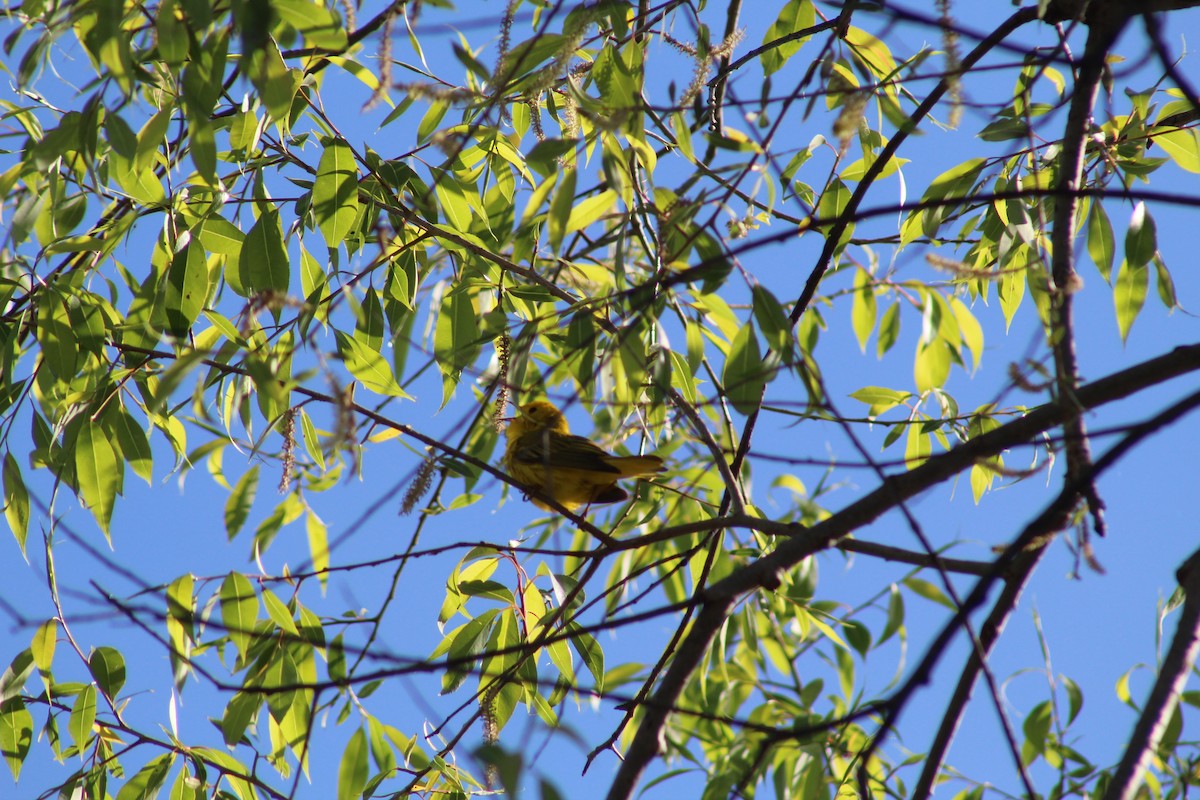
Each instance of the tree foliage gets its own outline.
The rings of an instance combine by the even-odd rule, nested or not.
[[[3,101],[8,145],[0,178],[5,220],[0,341],[4,516],[43,594],[3,598],[18,641],[1,682],[0,744],[15,780],[40,749],[60,763],[37,774],[48,797],[302,797],[305,779],[336,788],[337,796],[461,797],[497,789],[557,797],[555,769],[534,766],[540,742],[584,741],[570,767],[598,771],[610,798],[630,798],[652,778],[684,796],[927,796],[938,782],[979,797],[995,776],[959,773],[945,759],[972,696],[999,708],[1008,738],[996,760],[1027,794],[1184,794],[1200,757],[1182,736],[1181,681],[1194,662],[1195,570],[1180,570],[1178,645],[1163,659],[1150,700],[1120,690],[1144,717],[1120,761],[1110,764],[1074,746],[1083,692],[1066,676],[1012,721],[988,659],[1048,550],[1069,547],[1083,570],[1102,567],[1093,535],[1107,532],[1099,480],[1154,433],[1177,425],[1200,401],[1151,393],[1200,369],[1200,345],[1187,343],[1175,314],[1160,352],[1136,362],[1114,354],[1084,380],[1079,351],[1104,335],[1076,307],[1083,290],[1105,294],[1106,326],[1126,342],[1142,316],[1181,307],[1154,217],[1162,208],[1195,212],[1200,158],[1197,93],[1163,32],[1190,3],[1044,2],[1012,10],[981,34],[966,4],[678,2],[507,3],[451,10],[444,0],[370,6],[295,0],[42,2],[7,8],[5,51],[15,93]],[[609,450],[659,453],[670,468],[618,506],[536,517],[497,462],[509,404],[549,396]],[[983,508],[1019,501],[1019,521],[973,545],[934,533],[910,501],[955,485]],[[164,572],[124,540],[149,528],[241,550],[217,572]],[[151,519],[134,502],[199,470],[224,494],[223,527],[192,528],[187,510]],[[818,563],[841,555],[893,565],[861,598],[820,580]],[[902,726],[941,661],[958,661],[929,730]],[[133,588],[63,583],[55,561],[80,558]],[[374,477],[383,500],[357,514],[345,509],[353,480]],[[390,531],[390,551],[354,548],[371,525]],[[879,519],[893,525],[887,544],[853,536]],[[1136,420],[1109,413],[1124,398],[1139,400]],[[264,513],[263,481],[281,495]],[[1088,426],[1110,429],[1102,451]]]

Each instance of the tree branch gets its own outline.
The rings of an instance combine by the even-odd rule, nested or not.
[[[1178,703],[1179,697],[1200,651],[1200,550],[1196,550],[1177,571],[1178,582],[1186,595],[1176,632],[1155,684],[1137,722],[1127,748],[1104,796],[1104,800],[1131,800],[1137,795],[1145,768],[1157,747]]]
[[[669,669],[645,708],[645,714],[608,793],[609,800],[629,800],[644,770],[660,751],[668,712],[676,703],[734,605],[748,592],[778,587],[781,574],[879,517],[898,503],[919,494],[965,468],[1062,423],[1065,413],[1060,404],[1049,404],[929,460],[915,469],[889,477],[878,488],[812,528],[782,543],[776,551],[741,568],[707,589],[700,598],[703,606],[675,654]],[[1082,387],[1075,395],[1083,409],[1096,408],[1188,372],[1200,370],[1200,344],[1192,344]]]

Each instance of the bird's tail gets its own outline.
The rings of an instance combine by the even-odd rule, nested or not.
[[[654,474],[665,470],[662,459],[658,456],[646,455],[644,456],[610,456],[603,459],[606,463],[620,471],[622,477],[634,477]]]

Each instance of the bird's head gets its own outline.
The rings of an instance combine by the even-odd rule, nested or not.
[[[518,438],[529,432],[539,430],[548,429],[554,432],[568,434],[569,426],[565,417],[559,409],[550,402],[543,400],[537,400],[525,404],[519,407],[519,415],[511,420],[506,433],[509,438]]]

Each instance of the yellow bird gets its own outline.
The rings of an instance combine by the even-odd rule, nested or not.
[[[621,479],[650,475],[665,470],[662,459],[654,455],[636,456],[619,456],[609,453],[585,437],[570,434],[568,423],[561,411],[551,403],[540,400],[521,405],[519,415],[511,420],[506,430],[507,445],[504,457],[505,467],[514,478],[572,510],[581,505],[619,502],[628,498],[629,494],[615,483]],[[536,498],[527,498],[543,510],[554,510],[549,504]]]

